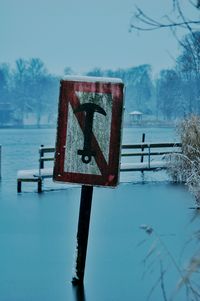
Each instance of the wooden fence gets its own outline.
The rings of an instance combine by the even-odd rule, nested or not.
[[[142,172],[146,171],[166,169],[167,167],[167,162],[165,159],[165,155],[175,153],[181,153],[181,143],[177,143],[173,142],[169,143],[163,142],[165,143],[148,143],[130,144],[126,144],[122,145],[120,172],[136,171],[140,171]],[[22,170],[18,171],[17,178],[17,188],[18,192],[21,192],[21,188],[22,182],[38,182],[38,192],[42,192],[42,181],[46,178],[52,178],[53,174],[53,167],[47,168],[44,166],[46,162],[50,161],[54,161],[55,147],[47,147],[43,145],[39,149],[39,166],[37,169],[29,170]],[[154,160],[155,156],[159,159]],[[126,158],[126,162],[124,162],[124,158]],[[140,157],[138,162],[137,157]],[[136,159],[130,159],[134,157]]]

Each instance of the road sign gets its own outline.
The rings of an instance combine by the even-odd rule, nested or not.
[[[55,181],[67,182],[101,186],[116,186],[118,182],[122,124],[123,100],[123,82],[119,79],[89,77],[68,77],[64,80],[61,80],[59,105],[58,120],[56,149],[55,158],[54,173],[53,177]]]

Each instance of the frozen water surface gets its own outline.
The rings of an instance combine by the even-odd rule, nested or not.
[[[116,189],[94,188],[86,269],[84,290],[72,287],[71,283],[79,208],[80,186],[62,186],[67,189],[57,189],[62,185],[52,184],[50,180],[44,182],[45,191],[41,194],[36,194],[36,184],[23,183],[22,189],[23,193],[17,195],[16,188],[16,174],[18,169],[36,168],[38,163],[38,148],[40,144],[54,145],[55,131],[50,129],[28,130],[0,130],[0,142],[3,147],[3,158],[2,179],[0,188],[0,301],[46,301],[100,301],[147,300],[149,295],[151,300],[157,301],[164,300],[162,295],[166,292],[168,300],[173,294],[180,276],[170,256],[171,256],[179,267],[184,267],[196,249],[195,243],[185,244],[199,226],[199,220],[195,215],[193,199],[184,186],[171,184],[164,173],[145,173],[142,179],[141,174],[129,173],[125,178],[129,183],[120,184]],[[176,141],[173,129],[139,129],[125,129],[123,139],[124,143],[141,142],[141,132],[145,132],[150,142],[163,141]],[[174,300],[186,301],[186,291],[182,290],[174,296]],[[155,285],[163,270],[165,271],[162,281]],[[149,230],[145,232],[147,225]]]

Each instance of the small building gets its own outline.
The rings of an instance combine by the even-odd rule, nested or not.
[[[131,123],[140,123],[142,120],[143,113],[139,111],[133,111],[129,113],[129,114],[131,118]]]

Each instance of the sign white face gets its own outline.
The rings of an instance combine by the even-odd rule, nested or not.
[[[112,98],[110,94],[100,93],[75,92],[78,99],[79,99],[80,105],[85,104],[95,104],[102,108],[106,114],[106,116],[98,112],[94,112],[93,116],[92,129],[91,127],[92,133],[84,133],[85,127],[81,128],[81,126],[78,121],[77,116],[69,101],[68,105],[67,130],[64,169],[65,172],[73,172],[77,173],[101,175],[102,174],[100,168],[99,168],[95,159],[95,155],[91,157],[91,161],[87,163],[83,163],[82,156],[78,154],[78,150],[84,149],[85,135],[90,134],[94,135],[98,144],[103,157],[104,157],[107,164],[109,160],[110,136],[111,132],[112,106]],[[92,150],[92,145],[89,145],[90,150],[95,152],[96,150]],[[87,111],[84,111],[85,118],[87,118]]]
[[[89,78],[77,80],[75,78],[61,81],[59,107],[57,137],[55,158],[54,173],[53,178],[56,181],[102,186],[116,186],[118,183],[121,137],[123,102],[123,84],[121,80],[105,79],[101,79]]]

